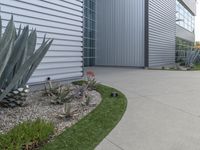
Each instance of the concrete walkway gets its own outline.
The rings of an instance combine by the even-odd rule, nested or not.
[[[117,88],[126,94],[128,101],[128,108],[122,120],[118,125],[95,150],[200,150],[200,72],[187,72],[165,71],[144,70],[116,68],[93,68],[97,75],[97,79],[103,83]]]

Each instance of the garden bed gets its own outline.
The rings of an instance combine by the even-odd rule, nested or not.
[[[55,127],[55,135],[57,135],[63,132],[65,128],[71,127],[73,125],[93,110],[101,101],[101,96],[96,90],[88,91],[90,90],[86,91],[90,97],[90,101],[88,105],[85,104],[85,102],[84,98],[77,99],[73,99],[70,103],[71,110],[73,113],[72,117],[68,118],[62,118],[61,116],[65,113],[64,110],[64,105],[58,105],[52,104],[54,97],[44,95],[44,91],[33,92],[29,93],[28,97],[27,98],[27,106],[23,107],[9,108],[0,108],[0,133],[6,133],[15,126],[20,123],[27,121],[27,120],[32,121],[36,120],[38,118],[48,121],[53,123]],[[74,85],[70,85],[70,88],[75,90],[75,89],[80,87],[78,87]]]
[[[76,124],[70,128],[67,128],[62,134],[57,137],[51,142],[44,146],[41,150],[94,150],[96,147],[110,132],[118,123],[121,119],[123,115],[126,110],[127,104],[127,100],[124,94],[117,90],[113,88],[99,84],[98,86],[97,84],[97,91],[101,94],[102,98],[102,100],[99,106],[93,111],[85,117],[82,119]],[[111,94],[112,92],[116,92],[118,96],[116,97],[112,97]],[[82,82],[78,82],[78,84],[82,84]]]
[[[96,90],[90,91],[90,93],[93,97],[89,106],[83,105],[82,100],[75,100],[71,102],[75,104],[73,108],[78,108],[76,112],[72,117],[67,119],[59,118],[60,114],[63,113],[63,105],[51,105],[51,99],[43,96],[43,92],[37,92],[31,93],[28,97],[28,101],[30,105],[20,108],[1,108],[1,129],[4,134],[0,134],[0,149],[9,150],[37,150],[35,149],[48,150],[93,150],[109,133],[117,124],[121,119],[126,109],[127,103],[126,97],[119,91],[115,89],[99,84],[96,86]],[[76,82],[75,85],[82,86],[83,82]],[[55,126],[57,132],[53,131]],[[39,120],[35,118],[40,118]],[[15,127],[12,129],[10,128]]]

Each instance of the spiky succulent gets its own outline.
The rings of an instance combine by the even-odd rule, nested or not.
[[[200,54],[200,50],[198,49],[193,49],[189,51],[187,51],[186,56],[186,58],[185,63],[186,67],[191,67],[196,63],[198,62],[196,61],[199,61]]]
[[[17,33],[17,31],[14,24],[13,17],[11,17],[11,19],[5,29],[4,33],[2,33],[2,20],[0,17],[0,90],[1,88],[0,97],[0,103],[7,95],[7,94],[13,90],[18,89],[24,87],[35,70],[49,49],[53,41],[52,39],[48,40],[44,37],[43,41],[40,47],[36,50],[36,45],[37,37],[36,30],[29,30],[29,26],[24,27],[24,29],[19,28]]]

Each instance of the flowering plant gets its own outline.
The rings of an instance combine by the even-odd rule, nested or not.
[[[88,71],[86,72],[87,78],[95,78],[95,73],[92,71]]]
[[[92,71],[88,71],[86,72],[87,82],[87,86],[89,90],[95,90],[96,88],[97,81],[96,83],[95,73]]]

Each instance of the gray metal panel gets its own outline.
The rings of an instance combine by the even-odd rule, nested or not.
[[[176,5],[175,0],[149,0],[149,67],[154,67],[158,66],[174,64],[175,62],[175,45],[176,25],[175,11]]]
[[[195,34],[194,33],[189,31],[178,25],[176,25],[176,36],[180,38],[184,39],[188,41],[195,42]]]
[[[97,65],[114,66],[130,66],[143,67],[144,65],[144,16],[145,18],[144,11],[145,7],[144,0],[97,0],[97,50],[96,63]]]
[[[68,79],[76,78],[82,76],[82,60],[82,55],[83,17],[83,0],[27,0],[0,0],[0,14],[3,20],[3,26],[5,27],[13,13],[17,29],[22,22],[23,26],[28,25],[32,28],[36,28],[38,32],[37,48],[41,44],[43,35],[46,33],[48,38],[54,38],[54,41],[49,51],[31,78],[29,83],[37,83],[46,80],[47,77],[50,77],[55,80]]]

